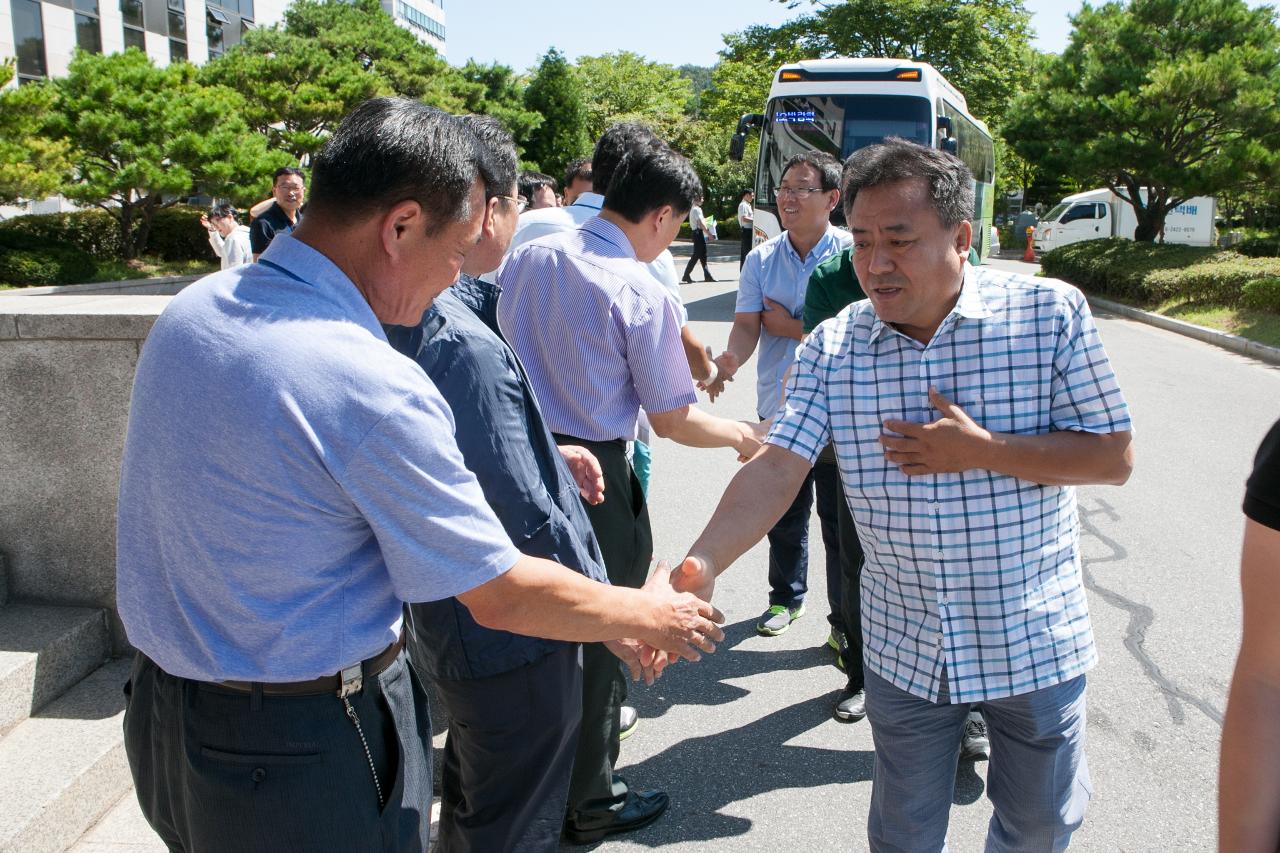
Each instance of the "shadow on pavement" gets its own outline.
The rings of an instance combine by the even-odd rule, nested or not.
[[[733,323],[737,294],[735,290],[724,293],[694,301],[686,301],[684,305],[691,321]]]

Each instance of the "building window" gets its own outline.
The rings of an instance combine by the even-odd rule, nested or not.
[[[207,17],[206,28],[209,56],[212,59],[222,55],[224,51],[225,41],[224,26],[230,24],[230,18],[218,8],[211,5],[206,8]]]
[[[119,4],[123,23],[123,36],[125,49],[134,48],[146,52],[145,41],[145,23],[144,8],[142,0],[119,0]]]
[[[239,12],[242,18],[252,21],[256,20],[254,5],[254,0],[239,0]],[[230,4],[235,0],[227,0]]]
[[[74,18],[77,46],[84,51],[92,53],[102,53],[99,11],[97,0],[75,0],[74,5],[75,13]]]
[[[45,78],[47,74],[41,4],[32,0],[11,0],[11,9],[13,22],[15,49],[17,60],[17,75],[20,82]]]
[[[441,41],[445,41],[445,29],[444,25],[420,11],[400,0],[397,4],[398,15],[412,26],[429,34]]]
[[[167,16],[170,56],[170,62],[187,61],[189,57],[187,41],[187,30],[184,0],[167,0]]]

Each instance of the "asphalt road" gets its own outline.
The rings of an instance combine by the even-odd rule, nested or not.
[[[1226,696],[1240,628],[1238,569],[1243,483],[1259,440],[1280,413],[1280,370],[1137,322],[1099,315],[1099,327],[1136,420],[1137,469],[1127,486],[1080,489],[1083,553],[1093,621],[1102,661],[1089,677],[1089,758],[1096,794],[1072,849],[1088,851],[1211,851],[1215,844],[1216,761]],[[649,828],[595,845],[597,850],[865,851],[865,823],[871,787],[872,744],[866,721],[848,726],[832,720],[829,709],[844,680],[826,649],[825,592],[821,570],[810,573],[809,613],[780,638],[758,637],[751,626],[767,604],[767,552],[758,545],[722,577],[715,601],[728,615],[727,642],[699,664],[675,666],[654,688],[634,687],[631,699],[643,718],[640,730],[624,744],[619,768],[636,787],[664,787],[672,796],[671,812]],[[731,451],[690,449],[656,440],[651,505],[658,554],[677,561],[701,530],[738,466]],[[718,353],[728,340],[736,283],[736,260],[712,264],[719,283],[684,287],[693,330]],[[949,842],[957,853],[981,850],[991,806],[984,796],[985,764],[960,767]],[[754,360],[709,411],[734,418],[754,418]],[[713,257],[732,248],[713,243]],[[820,542],[815,518],[811,540]]]

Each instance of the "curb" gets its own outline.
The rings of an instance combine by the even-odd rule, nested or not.
[[[1092,305],[1112,313],[1188,337],[1275,365],[1280,366],[1280,348],[1272,347],[1246,338],[1160,315],[1085,293],[1087,300]]]

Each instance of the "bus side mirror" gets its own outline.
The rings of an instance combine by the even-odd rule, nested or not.
[[[731,139],[729,150],[729,157],[731,161],[739,162],[743,159],[745,148],[746,138],[743,133],[735,133]]]
[[[948,137],[954,136],[954,127],[953,120],[947,116],[941,115],[937,117],[936,126],[937,130],[943,132]]]
[[[949,154],[956,155],[958,151],[958,141],[954,138],[948,138],[941,140],[940,149]]]

